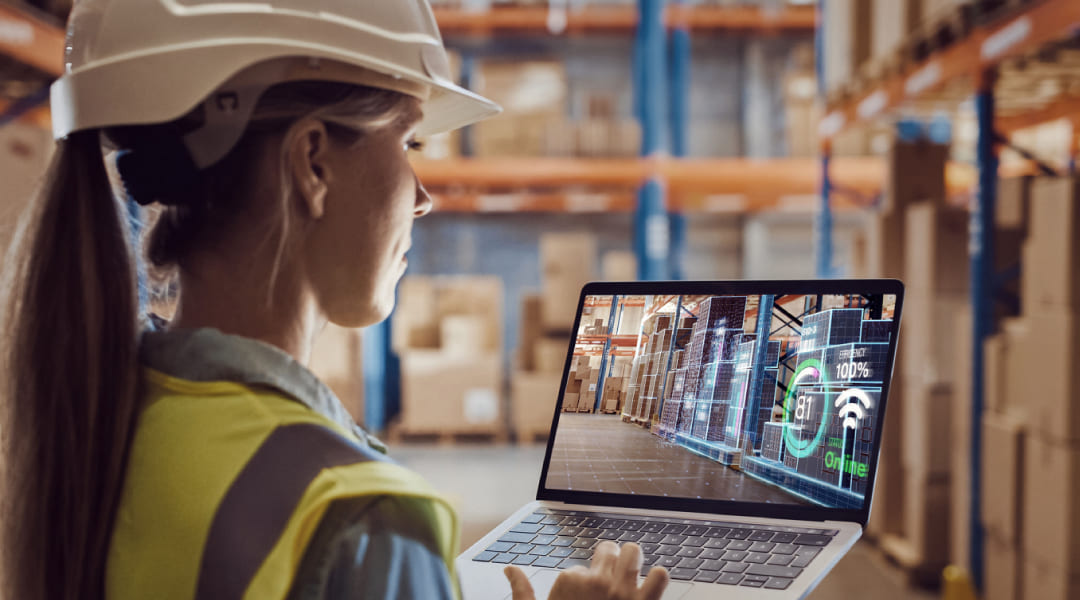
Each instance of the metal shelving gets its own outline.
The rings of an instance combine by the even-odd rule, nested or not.
[[[1008,85],[1019,77],[1038,82],[1040,75],[1027,72],[1023,63],[1080,32],[1080,3],[1075,0],[1045,0],[1027,3],[998,19],[973,27],[967,36],[917,62],[908,63],[898,72],[867,84],[854,95],[832,101],[819,129],[823,142],[823,214],[828,214],[830,172],[829,141],[846,128],[856,127],[916,105],[928,99],[955,104],[973,96],[978,129],[975,198],[971,210],[970,283],[974,327],[973,344],[971,459],[970,568],[976,587],[981,587],[983,576],[983,533],[981,524],[982,418],[984,403],[984,340],[993,333],[997,274],[994,270],[994,215],[999,177],[998,142],[1000,134],[1064,117],[1080,124],[1080,104],[1071,90],[1041,102],[1031,102],[1031,87]],[[1022,99],[1000,93],[999,89],[1026,89]],[[826,227],[819,233],[826,244],[830,233]]]

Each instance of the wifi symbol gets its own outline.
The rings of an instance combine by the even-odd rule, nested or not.
[[[845,391],[839,395],[835,402],[835,406],[840,409],[837,417],[842,419],[844,428],[855,430],[858,426],[858,421],[867,415],[863,407],[867,410],[872,408],[872,402],[866,393],[862,389],[853,388]]]

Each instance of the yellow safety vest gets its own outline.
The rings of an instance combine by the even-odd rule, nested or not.
[[[453,564],[458,542],[458,524],[452,506],[415,473],[387,461],[374,460],[353,434],[298,402],[275,391],[226,382],[193,382],[146,369],[144,375],[145,402],[135,434],[107,563],[106,596],[109,600],[162,599],[273,599],[287,596],[306,548],[328,507],[336,500],[392,495],[410,502],[428,521],[459,597]]]

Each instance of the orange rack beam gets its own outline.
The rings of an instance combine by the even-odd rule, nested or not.
[[[771,10],[742,6],[670,6],[665,19],[668,24],[683,26],[693,30],[736,30],[770,32],[783,31],[814,31],[816,15],[813,7],[795,6]],[[551,34],[549,26],[553,10],[546,6],[494,7],[480,12],[442,6],[433,10],[441,30],[445,35],[467,34],[518,33]],[[557,33],[575,33],[598,32],[621,33],[633,31],[637,25],[637,10],[633,6],[617,7],[588,6],[565,9],[565,27]]]
[[[1001,64],[1004,60],[1028,54],[1052,42],[1067,38],[1080,26],[1080,3],[1075,0],[1046,0],[1033,5],[1016,16],[998,23],[976,27],[968,37],[920,64],[905,70],[902,74],[887,78],[874,89],[830,106],[827,114],[821,123],[820,134],[823,139],[830,139],[848,127],[858,123],[866,123],[912,100],[941,89],[946,83],[964,78],[974,78],[977,74]]]
[[[42,106],[33,109],[22,115],[18,120],[21,122],[28,123],[43,129],[51,129],[51,113],[47,107]],[[0,98],[0,113],[4,113],[11,106],[12,102],[8,100]]]
[[[47,22],[23,9],[6,3],[0,3],[0,53],[4,54],[53,76],[60,76],[63,71],[65,36],[63,29]]]

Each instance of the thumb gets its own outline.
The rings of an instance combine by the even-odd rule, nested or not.
[[[509,581],[511,586],[513,600],[535,600],[535,596],[534,591],[526,575],[520,568],[513,566],[507,566],[504,570],[505,575]]]

